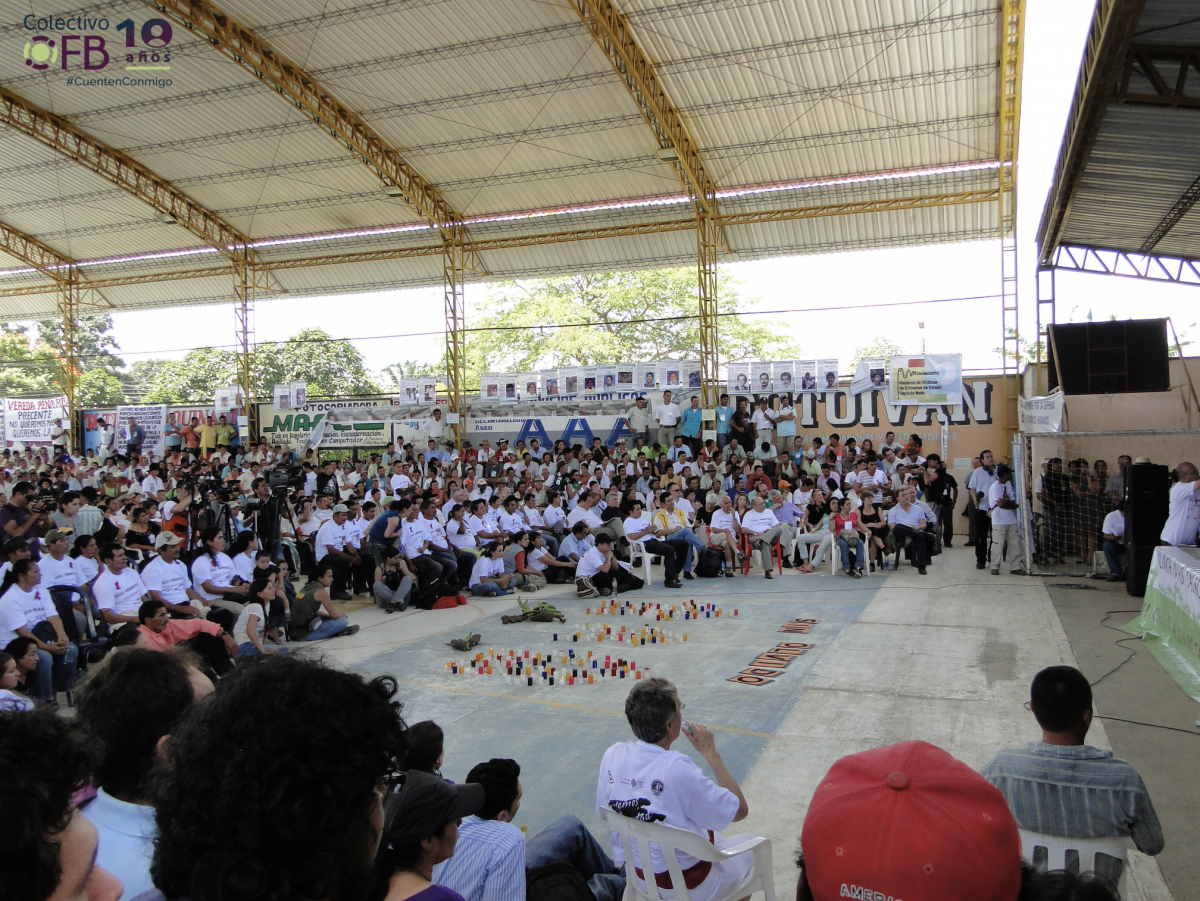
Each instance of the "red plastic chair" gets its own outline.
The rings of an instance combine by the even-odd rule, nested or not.
[[[751,553],[755,549],[751,547],[747,534],[742,533],[740,537],[739,548],[742,554],[741,570],[743,575],[748,574],[751,565],[750,561]],[[775,563],[779,574],[783,574],[783,554],[780,542],[776,541],[771,544],[769,552],[771,561]],[[764,568],[768,565],[765,561]]]

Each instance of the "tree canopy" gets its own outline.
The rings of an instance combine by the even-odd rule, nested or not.
[[[601,273],[501,284],[492,290],[471,327],[496,331],[471,331],[467,345],[466,378],[469,385],[487,371],[528,371],[564,366],[675,359],[697,359],[700,349],[697,278],[694,267],[630,272]],[[723,314],[719,321],[720,354],[723,360],[788,359],[798,355],[787,324]],[[722,271],[720,278],[720,313],[740,313],[747,304],[739,295],[737,280]]]

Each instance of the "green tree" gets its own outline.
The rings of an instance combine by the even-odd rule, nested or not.
[[[382,389],[367,369],[360,352],[348,340],[336,340],[319,328],[309,328],[301,331],[285,342],[259,345],[254,362],[255,394],[260,397],[270,396],[273,385],[298,380],[307,381],[309,397],[337,397],[381,394]]]
[[[361,355],[349,341],[334,339],[320,328],[304,329],[286,341],[259,344],[252,358],[252,390],[256,398],[268,398],[275,384],[302,380],[307,382],[309,397],[359,396],[383,393],[381,388],[366,368]],[[239,378],[239,355],[230,349],[199,348],[189,352],[181,361],[156,360],[135,364],[151,375],[143,401],[149,403],[173,403],[211,401],[217,386],[236,384]]]
[[[886,360],[891,356],[905,353],[901,347],[889,339],[878,336],[874,341],[867,345],[859,346],[856,350],[850,364],[850,374],[855,373],[859,364],[863,359],[881,357]]]
[[[79,346],[79,368],[83,373],[93,369],[104,369],[114,373],[124,368],[125,362],[113,353],[120,350],[119,345],[112,334],[113,324],[112,317],[106,313],[79,318],[77,330],[77,338]],[[37,322],[37,337],[39,342],[53,348],[62,348],[62,326],[57,320],[42,320]]]
[[[0,336],[0,395],[23,396],[47,396],[60,393],[60,372],[58,355],[52,348],[31,340],[25,329],[6,324]]]
[[[77,381],[77,387],[79,403],[85,407],[108,406],[124,403],[126,399],[124,388],[117,376],[103,368],[93,368],[82,373]]]
[[[438,364],[411,360],[405,360],[383,368],[380,373],[384,380],[388,391],[392,393],[399,391],[401,378],[433,377],[442,378],[444,374]]]
[[[1049,362],[1049,352],[1044,341],[1031,342],[1026,338],[1017,336],[1017,351],[995,347],[992,352],[1002,357],[1006,356],[1011,360],[1020,365],[1033,365],[1037,363],[1039,352],[1042,363]],[[1013,328],[1005,328],[1006,333],[1010,338],[1017,335]]]
[[[485,371],[532,371],[550,367],[674,359],[695,359],[699,356],[698,286],[694,267],[633,272],[600,273],[504,284],[494,288],[481,306],[482,317],[473,321],[473,328],[494,328],[498,331],[472,331],[467,340],[466,378],[469,385]],[[723,360],[789,359],[798,353],[786,324],[723,314],[719,321],[719,350]],[[747,304],[738,294],[738,281],[721,271],[719,291],[721,313],[739,313]]]

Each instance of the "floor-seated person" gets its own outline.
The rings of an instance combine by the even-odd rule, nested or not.
[[[615,863],[577,817],[566,815],[527,840],[513,822],[521,803],[523,792],[519,763],[510,759],[493,759],[476,765],[467,775],[467,783],[481,784],[485,794],[484,804],[477,814],[463,819],[454,856],[434,867],[433,882],[456,892],[468,901],[500,901],[526,898],[526,870],[562,860],[570,863],[588,883],[596,901],[620,901],[626,882]]]
[[[1165,842],[1156,811],[1141,777],[1128,762],[1114,757],[1112,752],[1087,745],[1085,740],[1093,718],[1091,685],[1079,670],[1069,666],[1053,666],[1039,672],[1032,682],[1030,706],[1042,731],[1042,741],[1029,743],[1025,748],[1000,751],[982,770],[982,774],[1002,792],[1020,828],[1036,833],[1077,838],[1131,837],[1139,850],[1152,856],[1162,852]],[[1097,870],[1115,881],[1120,872],[1105,872]]]
[[[625,701],[625,715],[637,740],[614,744],[603,754],[597,786],[597,809],[609,816],[621,815],[647,822],[656,822],[704,835],[719,849],[733,847],[753,837],[749,835],[722,836],[719,831],[747,817],[749,808],[741,789],[716,750],[712,732],[701,724],[686,724],[681,714],[685,706],[672,683],[656,676],[635,685]],[[753,855],[748,851],[714,864],[679,852],[678,857],[690,901],[705,901],[729,896],[753,874]],[[672,889],[672,879],[661,851],[652,845],[650,867],[640,858],[631,862],[635,872],[626,871],[627,879],[646,879],[649,869],[660,889]],[[712,770],[712,780],[689,757],[670,748],[682,733]],[[624,862],[624,853],[617,834],[610,834],[616,862]]]
[[[596,533],[595,538],[595,546],[585,553],[576,568],[577,587],[580,579],[590,579],[596,590],[603,594],[610,593],[615,580],[619,593],[644,588],[644,581],[632,574],[627,563],[617,560],[613,552],[611,537],[605,533]]]

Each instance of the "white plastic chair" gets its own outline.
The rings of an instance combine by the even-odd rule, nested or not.
[[[647,587],[652,584],[651,573],[651,556],[647,550],[643,539],[629,539],[631,559],[640,554],[643,562],[643,579]]]
[[[676,851],[681,851],[695,858],[717,864],[747,850],[753,853],[754,865],[748,877],[727,895],[712,901],[731,901],[745,897],[756,891],[763,891],[766,901],[775,901],[772,864],[771,841],[764,837],[757,837],[731,848],[719,850],[705,837],[693,832],[657,823],[647,823],[610,811],[601,811],[601,816],[611,831],[618,834],[625,855],[626,883],[624,901],[665,901],[661,892],[670,891],[675,901],[690,901]],[[659,847],[670,872],[673,889],[660,889],[652,873],[650,842]],[[641,861],[645,878],[639,878],[634,867],[633,844],[638,846],[637,859]]]
[[[1076,874],[1092,871],[1103,872],[1103,868],[1097,866],[1097,854],[1103,854],[1121,861],[1121,869],[1117,888],[1124,898],[1126,888],[1127,850],[1135,846],[1129,837],[1084,838],[1062,837],[1019,830],[1023,856],[1040,872],[1055,870],[1066,870]]]

